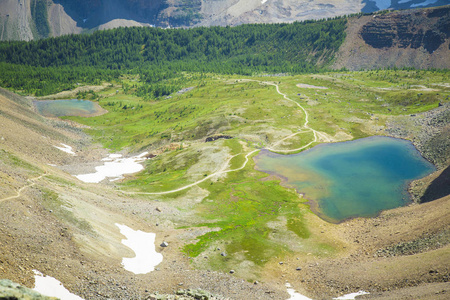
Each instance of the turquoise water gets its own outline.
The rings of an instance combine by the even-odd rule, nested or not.
[[[410,141],[384,137],[372,137],[354,141],[320,145],[298,154],[290,155],[281,155],[272,153],[266,150],[261,151],[255,158],[256,169],[282,177],[288,186],[294,187],[308,199],[314,212],[327,221],[336,223],[352,217],[369,217],[376,216],[380,211],[406,205],[410,200],[407,190],[407,184],[412,180],[426,176],[435,170],[434,166],[423,158]]]
[[[48,117],[75,116],[89,117],[101,114],[103,110],[98,104],[91,101],[83,100],[71,99],[73,100],[49,100],[35,101],[33,102],[36,108],[41,115]]]

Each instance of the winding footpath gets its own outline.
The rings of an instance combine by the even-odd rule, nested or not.
[[[324,140],[330,142],[328,141],[332,141],[323,134],[317,131],[312,128],[308,126],[309,120],[309,115],[305,108],[296,101],[292,100],[285,94],[280,91],[278,83],[267,82],[249,79],[242,79],[241,82],[257,82],[261,84],[271,85],[276,87],[277,93],[281,95],[284,99],[293,103],[299,107],[303,112],[305,116],[305,121],[299,131],[284,138],[276,142],[270,147],[266,147],[265,149],[273,152],[284,153],[288,153],[297,152],[304,149],[308,147],[312,144],[318,141],[319,136]],[[313,132],[314,138],[311,142],[306,145],[299,148],[286,150],[282,149],[278,149],[272,148],[279,144],[283,141],[293,137],[299,134],[305,133],[306,132]]]
[[[263,148],[273,152],[283,153],[297,152],[304,149],[308,147],[312,144],[318,141],[318,137],[321,137],[327,139],[323,134],[315,130],[308,126],[309,120],[309,115],[305,108],[295,101],[291,99],[285,94],[280,91],[278,84],[270,82],[265,82],[256,80],[248,79],[242,79],[241,82],[247,82],[251,81],[274,86],[276,87],[276,91],[281,95],[288,101],[292,102],[298,106],[303,112],[305,116],[305,121],[299,131],[275,142],[271,147]],[[185,190],[201,183],[215,176],[227,173],[238,171],[243,169],[247,164],[251,155],[260,150],[261,149],[256,149],[246,154],[244,162],[241,167],[234,169],[226,170],[231,160],[235,157],[242,154],[242,153],[237,154],[229,158],[226,162],[220,169],[198,181],[195,182],[177,189],[161,192],[136,192],[120,191],[123,193],[129,195],[161,195],[173,193]],[[311,142],[299,148],[286,150],[280,149],[274,149],[274,147],[282,142],[299,134],[307,133],[305,132],[313,132],[314,138]]]
[[[297,152],[304,149],[308,147],[312,144],[318,141],[319,136],[326,141],[330,141],[326,136],[310,127],[308,126],[309,120],[309,115],[305,108],[298,103],[298,102],[291,99],[285,94],[281,92],[278,85],[274,83],[268,82],[259,82],[265,84],[275,86],[278,94],[282,95],[284,99],[293,103],[301,109],[305,115],[305,121],[303,125],[299,130],[299,131],[284,138],[276,142],[270,147],[264,149],[274,152],[284,153],[288,153]],[[281,143],[281,142],[297,135],[306,132],[313,132],[314,138],[311,142],[306,145],[299,148],[286,150],[282,149],[278,149],[272,148],[275,146]],[[254,80],[245,80],[248,81],[256,81]]]
[[[31,183],[22,187],[16,192],[17,194],[18,195],[8,197],[1,199],[0,198],[0,203],[9,200],[16,199],[20,197],[21,197],[22,193],[25,189],[29,188],[35,185],[38,180],[48,175],[49,174],[45,173],[41,175],[40,176],[28,179],[26,180],[30,182],[32,182]]]

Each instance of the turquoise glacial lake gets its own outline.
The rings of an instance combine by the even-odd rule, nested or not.
[[[408,182],[423,177],[435,171],[435,167],[421,156],[411,142],[399,139],[384,137],[371,137],[353,141],[328,144],[322,144],[301,153],[290,155],[282,155],[263,150],[255,157],[256,169],[271,174],[281,177],[286,185],[294,188],[308,199],[312,210],[323,219],[330,222],[337,223],[349,218],[358,217],[372,217],[378,215],[381,211],[406,205],[411,201],[407,190]]]
[[[42,115],[48,117],[75,116],[88,117],[97,116],[106,112],[96,103],[91,101],[83,100],[71,99],[73,100],[43,100],[33,101],[34,104],[38,112]]]

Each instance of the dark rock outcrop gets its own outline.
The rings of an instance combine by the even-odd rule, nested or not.
[[[180,289],[174,294],[158,294],[156,293],[151,295],[148,299],[153,300],[170,300],[174,299],[181,300],[222,300],[227,299],[223,297],[218,295],[215,295],[207,291],[199,289]]]
[[[446,246],[450,243],[450,232],[447,230],[442,230],[444,231],[433,234],[427,233],[421,237],[415,240],[406,242],[401,242],[395,245],[377,251],[375,256],[382,257],[387,257],[407,255],[413,255],[419,253],[436,249]]]
[[[450,5],[440,7],[423,9],[418,8],[401,11],[385,11],[372,15],[365,15],[349,18],[344,42],[335,55],[335,61],[332,67],[336,69],[346,68],[350,70],[358,70],[382,68],[397,68],[412,67],[418,69],[436,68],[441,69],[450,68],[450,11]]]
[[[220,139],[230,139],[234,138],[232,136],[224,135],[217,135],[215,136],[207,137],[205,141],[206,142],[210,142]]]
[[[360,34],[363,39],[366,43],[374,48],[388,48],[396,46],[400,48],[406,48],[410,47],[414,49],[421,47],[432,53],[442,45],[449,36],[450,26],[450,7],[446,6],[439,9],[418,11],[414,13],[399,12],[394,14],[376,15],[373,20],[362,27]],[[426,32],[421,28],[427,27]],[[427,15],[424,18],[423,14]]]
[[[433,180],[427,188],[425,192],[420,198],[420,203],[428,202],[450,195],[450,166],[448,166],[437,178]]]

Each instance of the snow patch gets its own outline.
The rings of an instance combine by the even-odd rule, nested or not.
[[[125,269],[136,274],[145,274],[154,271],[155,266],[161,263],[163,259],[163,255],[155,251],[155,243],[156,233],[149,233],[141,231],[136,231],[124,225],[118,224],[114,224],[120,229],[120,233],[124,235],[127,239],[122,239],[122,244],[130,248],[135,252],[136,256],[132,258],[123,258],[122,263]]]
[[[75,151],[74,153],[72,147],[68,145],[61,143],[62,147],[58,146],[53,146],[56,148],[62,151],[72,155],[75,156],[76,156],[76,155]]]
[[[312,300],[312,299],[300,294],[293,289],[292,289],[290,284],[288,283],[286,283],[285,286],[287,287],[287,291],[291,297],[287,299],[290,300]]]
[[[384,10],[390,7],[391,5],[391,0],[376,0],[374,1],[379,10]]]
[[[262,0],[261,3],[262,4],[266,3],[268,1],[266,0]]]
[[[418,4],[411,4],[410,8],[411,6],[411,8],[418,7],[422,6],[423,7],[434,3],[438,1],[436,0],[427,0],[423,2]]]
[[[287,291],[291,297],[286,300],[313,300],[297,292],[291,287],[290,283],[286,283],[285,286],[287,287]],[[363,291],[359,291],[359,292],[347,294],[336,298],[333,298],[333,300],[355,300],[357,296],[368,294],[370,294],[370,293]]]
[[[71,293],[63,286],[61,282],[54,278],[49,276],[45,276],[40,272],[36,270],[33,270],[35,274],[35,286],[33,290],[47,296],[60,298],[62,300],[82,300],[84,299],[72,293]]]
[[[356,297],[361,295],[370,294],[370,293],[363,291],[359,291],[359,292],[347,294],[340,297],[334,298],[332,299],[335,300],[355,300]]]
[[[124,174],[130,174],[138,172],[145,168],[140,163],[147,159],[145,157],[149,152],[145,152],[137,156],[126,158],[122,158],[122,155],[118,154],[112,154],[107,158],[103,159],[105,165],[96,167],[96,172],[87,174],[76,175],[75,177],[84,182],[89,183],[98,183],[107,178],[111,178],[110,181],[122,179]]]
[[[122,156],[122,154],[111,154],[106,158],[102,159],[102,161],[113,161],[114,159],[121,158]]]

